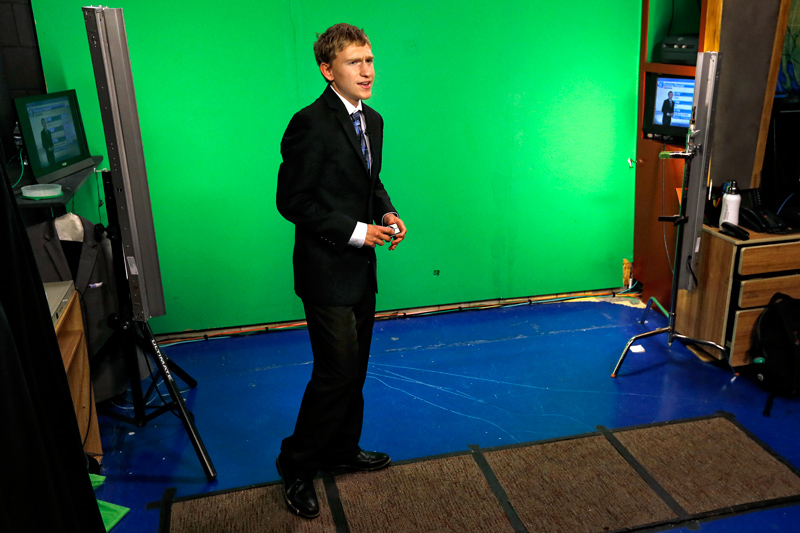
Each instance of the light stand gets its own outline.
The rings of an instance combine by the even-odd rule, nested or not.
[[[122,337],[126,364],[131,382],[135,417],[119,417],[142,427],[147,421],[168,411],[175,411],[181,420],[209,480],[216,478],[216,472],[195,426],[192,414],[188,411],[172,376],[173,372],[193,388],[198,383],[162,353],[148,323],[149,318],[165,315],[165,308],[145,162],[125,27],[122,10],[90,6],[83,10],[111,170],[102,174],[112,245],[115,276],[121,311],[113,324]],[[136,345],[152,358],[172,400],[149,415],[145,414],[145,399],[142,394]],[[148,393],[148,397],[156,386],[153,382]]]
[[[627,343],[610,377],[615,378],[632,345],[637,341],[644,338],[666,333],[668,337],[668,344],[671,346],[675,338],[688,343],[697,344],[712,347],[722,352],[723,356],[727,361],[727,351],[725,347],[710,341],[695,339],[676,333],[675,326],[676,310],[679,286],[679,278],[677,274],[681,265],[683,240],[685,228],[688,218],[685,214],[687,183],[690,172],[692,160],[696,156],[697,151],[695,146],[691,146],[684,152],[663,152],[658,156],[663,159],[670,158],[681,158],[685,160],[683,195],[678,215],[657,217],[660,222],[672,222],[677,228],[675,273],[673,277],[670,310],[667,316],[668,320],[668,326],[634,336]],[[639,323],[644,324],[651,308],[654,303],[662,310],[664,309],[655,297],[650,297]]]
[[[194,417],[188,409],[172,376],[173,372],[192,388],[197,387],[197,382],[161,351],[146,319],[138,318],[134,315],[132,297],[128,282],[124,254],[123,238],[120,227],[117,202],[110,172],[102,172],[109,224],[105,231],[112,244],[114,275],[118,297],[120,314],[110,319],[116,333],[122,336],[122,343],[126,365],[130,380],[134,417],[129,417],[110,410],[104,413],[117,419],[143,427],[149,421],[165,412],[172,411],[180,418],[209,480],[215,479],[217,474],[194,423]],[[155,377],[146,394],[143,396],[136,345],[151,358],[167,389],[172,401],[161,406],[146,414],[146,403],[156,386]]]
[[[686,139],[687,149],[682,152],[660,152],[659,159],[679,158],[685,160],[679,215],[658,217],[661,222],[673,222],[677,229],[675,260],[670,307],[667,327],[636,335],[628,341],[611,375],[615,378],[631,347],[637,340],[666,333],[670,347],[675,338],[687,343],[707,346],[720,350],[725,361],[729,359],[726,348],[714,342],[691,338],[677,333],[674,329],[679,288],[691,290],[698,284],[694,272],[698,259],[705,195],[708,185],[708,176],[713,130],[717,81],[719,77],[719,54],[715,52],[698,53],[691,122]],[[654,303],[663,311],[663,306],[651,296],[639,322],[643,325]],[[691,231],[687,231],[687,223]],[[691,247],[687,251],[686,244]]]

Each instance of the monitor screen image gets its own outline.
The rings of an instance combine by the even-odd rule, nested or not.
[[[658,77],[656,84],[656,93],[654,105],[654,123],[666,126],[689,127],[691,119],[693,100],[695,80],[678,78]]]
[[[15,104],[25,147],[34,177],[41,183],[49,183],[93,164],[87,144],[74,89],[60,92],[15,99]]]
[[[645,137],[651,139],[674,143],[683,144],[691,122],[695,83],[694,77],[677,75],[645,72],[645,85],[642,129]]]

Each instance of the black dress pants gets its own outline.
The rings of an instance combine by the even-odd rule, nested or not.
[[[283,440],[281,448],[281,466],[297,477],[309,478],[315,475],[321,466],[352,458],[360,451],[359,442],[362,428],[364,403],[362,389],[366,378],[375,312],[375,294],[368,290],[360,302],[353,306],[324,306],[303,302],[313,354],[313,371],[304,394],[293,435]]]

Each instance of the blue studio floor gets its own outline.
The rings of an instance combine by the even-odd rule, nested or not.
[[[486,447],[587,433],[599,425],[614,428],[707,415],[722,411],[733,413],[739,422],[796,467],[800,468],[800,400],[776,399],[770,418],[762,415],[767,396],[756,385],[725,368],[702,362],[677,341],[669,348],[665,334],[641,340],[644,353],[630,353],[616,379],[609,377],[629,337],[666,325],[666,319],[654,308],[643,326],[638,321],[643,312],[622,297],[609,300],[539,304],[388,320],[376,322],[369,375],[364,390],[366,405],[362,449],[386,451],[395,461],[466,450],[471,443]],[[166,488],[174,487],[178,497],[277,480],[275,460],[282,439],[292,432],[300,400],[311,369],[311,354],[305,329],[162,346],[163,351],[200,383],[183,394],[219,477],[209,483],[180,420],[167,412],[141,428],[100,415],[100,426],[104,452],[102,472],[107,482],[96,491],[98,499],[132,508],[128,515],[113,529],[113,533],[156,532],[160,512],[145,505],[160,500]],[[743,514],[701,523],[699,532],[755,532],[800,531],[800,505]],[[731,468],[736,468],[736,458],[731,456]]]

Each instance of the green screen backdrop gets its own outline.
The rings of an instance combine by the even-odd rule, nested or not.
[[[621,283],[623,259],[632,256],[634,173],[627,160],[635,157],[638,68],[641,10],[639,0],[553,2],[506,0],[497,2],[357,1],[340,6],[319,0],[245,1],[227,5],[203,0],[160,2],[125,0],[111,7],[124,9],[167,311],[150,323],[159,333],[256,324],[302,318],[302,304],[293,292],[291,261],[294,228],[277,213],[275,200],[280,138],[293,113],[316,99],[326,86],[313,58],[315,35],[335,23],[346,21],[366,29],[376,57],[376,83],[370,102],[385,118],[385,151],[382,179],[408,228],[407,238],[394,252],[379,247],[379,310],[618,287]],[[80,1],[32,0],[48,91],[76,88],[92,153],[107,155]],[[106,222],[94,179],[78,191],[74,211],[96,222]]]

